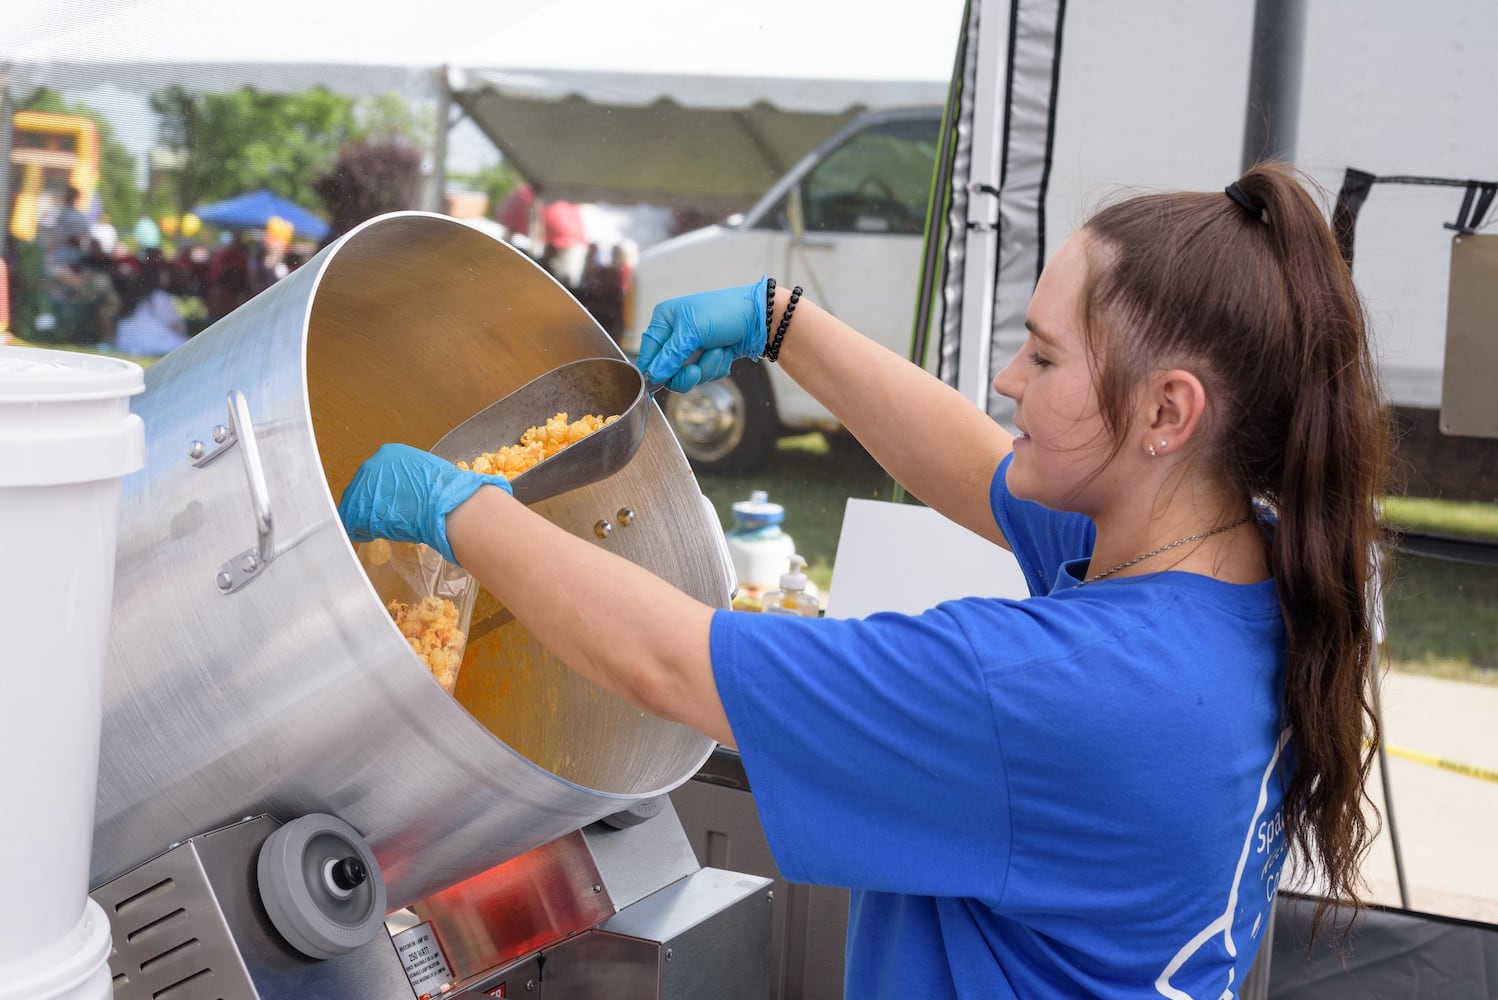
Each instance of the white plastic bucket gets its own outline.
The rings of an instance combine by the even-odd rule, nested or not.
[[[103,687],[122,478],[144,466],[144,428],[128,401],[145,387],[141,367],[125,360],[60,351],[0,345],[0,678],[0,758],[9,762],[6,786],[7,816],[0,833],[0,1000],[108,997],[108,924],[88,896]]]

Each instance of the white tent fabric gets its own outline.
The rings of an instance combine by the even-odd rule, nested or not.
[[[785,111],[834,114],[854,105],[883,106],[912,99],[940,101],[950,75],[962,8],[959,0],[929,0],[915,17],[870,16],[870,10],[834,0],[762,0],[752,4],[706,4],[696,0],[557,0],[535,6],[497,33],[451,53],[450,65],[469,70],[469,77],[519,97],[554,99],[573,94],[611,104],[641,106],[664,100],[690,108],[742,108],[748,95]]]
[[[666,200],[713,213],[745,209],[780,175],[848,119],[863,110],[942,102],[948,84],[962,8],[957,0],[927,3],[917,18],[874,18],[853,4],[772,0],[751,5],[705,4],[691,0],[654,0],[646,5],[597,0],[567,0],[535,8],[499,34],[456,53],[449,81],[455,100],[523,173],[541,179],[552,194],[581,201]]]
[[[693,0],[430,0],[417,6],[343,0],[261,0],[241,13],[209,16],[191,0],[138,0],[109,4],[79,0],[12,0],[0,46],[0,80],[14,96],[36,86],[73,91],[106,84],[133,91],[177,84],[192,90],[227,90],[248,84],[265,91],[292,92],[318,85],[354,96],[392,91],[458,103],[523,173],[543,183],[555,196],[621,202],[664,200],[712,212],[746,207],[773,179],[859,110],[941,102],[948,81],[961,13],[961,0],[929,0],[917,16],[893,17],[838,0],[763,0],[753,5],[704,4]]]
[[[513,0],[427,0],[416,14],[388,3],[312,2],[305,0],[260,0],[246,7],[209,10],[194,0],[129,0],[108,4],[93,0],[7,0],[6,29],[0,36],[0,69],[14,95],[36,85],[58,90],[81,90],[108,83],[125,90],[147,91],[175,84],[197,91],[223,91],[249,85],[268,92],[294,92],[321,86],[353,97],[392,91],[431,96],[435,74],[461,39],[495,33],[530,6]]]

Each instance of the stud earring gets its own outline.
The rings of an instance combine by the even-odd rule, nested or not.
[[[1165,450],[1168,444],[1167,440],[1161,439],[1159,442],[1159,447],[1161,451]]]
[[[1157,453],[1154,444],[1147,444],[1147,450],[1150,457],[1156,457]]]

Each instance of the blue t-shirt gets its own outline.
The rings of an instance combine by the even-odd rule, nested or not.
[[[1285,638],[1273,582],[1238,586],[1172,571],[1076,586],[1095,537],[1090,520],[1010,498],[1004,483],[1007,461],[993,481],[992,509],[1033,590],[1028,600],[976,597],[947,602],[919,616],[881,614],[846,622],[718,611],[710,635],[714,671],[774,857],[787,879],[852,888],[845,993],[860,1000],[911,996],[1219,998],[1236,994],[1261,942],[1285,849],[1280,806],[1287,746],[1280,718]]]

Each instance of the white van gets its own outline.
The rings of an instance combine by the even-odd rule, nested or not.
[[[637,353],[639,336],[655,303],[677,295],[752,282],[766,273],[784,284],[801,284],[807,296],[865,334],[902,354],[909,354],[926,216],[940,133],[940,106],[874,112],[849,123],[796,165],[742,218],[685,234],[646,250],[634,271],[633,316],[624,349]],[[728,377],[683,394],[662,395],[666,414],[688,458],[698,471],[731,474],[751,472],[764,462],[781,434],[841,430],[827,411],[772,364],[739,362]]]

